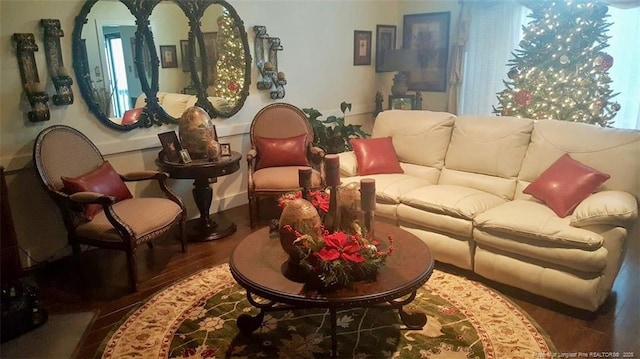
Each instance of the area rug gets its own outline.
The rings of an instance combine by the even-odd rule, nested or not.
[[[329,357],[331,349],[329,313],[325,309],[270,312],[266,314],[262,326],[250,336],[241,335],[236,325],[236,318],[243,313],[255,315],[260,312],[247,301],[245,289],[236,284],[226,264],[200,272],[160,292],[131,314],[106,341],[98,354],[105,358],[323,358]],[[428,323],[422,330],[407,330],[401,322],[397,311],[376,309],[354,309],[338,311],[338,357],[345,358],[437,358],[444,359],[473,358],[522,358],[549,357],[556,349],[544,332],[526,314],[510,301],[479,283],[441,271],[436,270],[407,310],[420,310],[428,315]]]

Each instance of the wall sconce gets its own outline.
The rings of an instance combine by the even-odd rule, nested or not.
[[[64,33],[61,29],[60,21],[56,19],[41,19],[40,24],[44,29],[44,44],[49,73],[56,89],[57,94],[52,96],[54,105],[68,105],[73,103],[73,93],[71,87],[73,81],[64,67],[60,45],[60,37],[64,36]]]
[[[285,94],[284,87],[287,83],[284,72],[278,72],[277,52],[283,50],[281,43],[279,38],[269,36],[266,31],[266,27],[257,25],[253,27],[256,34],[254,43],[254,47],[256,59],[256,64],[260,72],[261,78],[257,83],[258,90],[271,90],[270,97],[273,99],[279,99],[284,98]],[[264,54],[265,42],[267,43],[268,53],[268,59],[266,59]]]
[[[33,122],[48,121],[50,117],[49,109],[47,103],[49,96],[43,89],[40,83],[34,56],[34,52],[38,50],[33,33],[13,33],[13,39],[16,43],[16,50],[23,87],[32,109],[28,114],[29,119]]]
[[[394,83],[391,89],[392,94],[395,96],[405,95],[408,90],[407,80],[405,72],[419,68],[418,57],[418,53],[416,49],[397,49],[393,50],[387,50],[384,54],[384,61],[381,67],[381,71],[399,71],[394,77]]]

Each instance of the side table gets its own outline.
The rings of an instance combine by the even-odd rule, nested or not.
[[[200,213],[200,217],[187,221],[186,226],[187,238],[191,241],[206,241],[219,239],[233,234],[237,228],[236,224],[230,221],[223,216],[218,214],[209,215],[210,206],[213,200],[213,191],[210,184],[217,182],[217,178],[231,174],[239,170],[240,166],[239,162],[242,157],[240,153],[232,151],[230,156],[225,156],[216,162],[212,162],[204,160],[196,160],[186,164],[167,161],[161,150],[155,164],[163,171],[169,173],[171,178],[182,179],[194,179],[194,187],[192,191],[193,197]]]

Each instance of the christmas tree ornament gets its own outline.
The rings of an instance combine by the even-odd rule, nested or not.
[[[569,57],[566,55],[562,55],[560,58],[560,63],[564,65],[568,63],[569,63]]]
[[[508,78],[514,80],[518,77],[519,73],[516,68],[512,68],[508,73]]]
[[[599,55],[594,59],[594,64],[597,66],[601,66],[603,62],[603,56]]]
[[[532,101],[532,97],[531,93],[525,90],[521,90],[515,94],[515,101],[518,106],[526,106],[530,105]]]
[[[611,105],[611,109],[616,112],[617,112],[621,109],[621,105],[619,103],[615,103]]]
[[[613,65],[613,58],[611,55],[607,54],[605,54],[602,61],[601,66],[604,71],[608,71]]]

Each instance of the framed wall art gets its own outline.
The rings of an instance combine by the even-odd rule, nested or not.
[[[399,95],[401,96],[389,95],[389,110],[393,109],[404,110],[413,110],[415,107],[415,95]]]
[[[161,67],[164,68],[177,68],[178,66],[176,46],[174,45],[160,45],[160,49]]]
[[[371,48],[372,32],[368,31],[354,30],[354,50],[353,65],[371,65]]]
[[[394,25],[376,25],[376,43],[375,62],[376,72],[388,72],[381,69],[384,64],[384,56],[386,51],[396,49],[396,35],[397,27]]]
[[[418,50],[418,55],[419,69],[409,72],[408,81],[408,89],[415,91],[423,91],[446,92],[450,18],[450,12],[432,13],[403,15],[403,43],[402,47],[406,49],[414,49]]]

